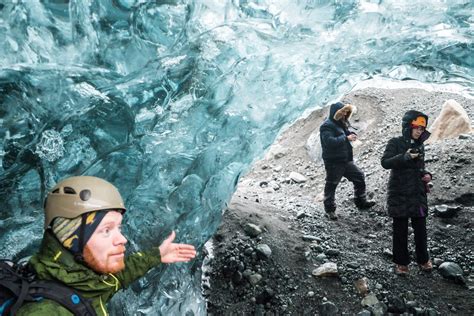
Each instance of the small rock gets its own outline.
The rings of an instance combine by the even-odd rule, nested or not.
[[[364,277],[360,279],[359,279],[354,282],[354,284],[359,294],[363,295],[364,296],[368,293],[369,289],[368,282],[368,278]]]
[[[438,266],[442,264],[443,262],[443,260],[439,258],[434,258],[433,260],[433,264],[436,266]]]
[[[241,272],[237,271],[233,274],[232,278],[232,282],[235,284],[239,284],[243,280],[243,276]]]
[[[373,316],[381,316],[386,315],[387,311],[387,306],[383,303],[380,302],[374,305],[369,307],[369,308],[371,311]]]
[[[268,182],[266,181],[260,181],[259,186],[263,188],[268,187]]]
[[[279,184],[277,183],[279,182],[274,181],[270,181],[268,185],[275,191],[277,191],[281,188]]]
[[[299,211],[296,216],[297,219],[300,219],[308,216],[307,215],[304,211]]]
[[[305,235],[303,236],[302,237],[303,241],[316,241],[320,242],[322,241],[321,238],[315,236],[309,235]]]
[[[451,218],[457,215],[458,211],[462,208],[458,207],[453,207],[443,204],[441,205],[436,205],[434,208],[434,215],[443,218]]]
[[[362,306],[373,306],[379,303],[379,301],[375,295],[376,294],[372,293],[368,295],[364,297],[364,298],[361,302]]]
[[[414,315],[424,315],[425,310],[423,308],[419,307],[414,307],[409,311]]]
[[[340,253],[340,251],[336,249],[329,249],[324,253],[328,256],[338,256]]]
[[[260,282],[263,277],[261,277],[263,276],[257,273],[253,274],[248,277],[249,282],[253,285],[255,285]]]
[[[347,267],[354,269],[358,269],[356,268],[360,267],[360,263],[356,262],[349,262],[348,264],[347,262]]]
[[[402,314],[403,313],[406,311],[406,305],[403,299],[397,296],[392,296],[388,298],[388,311],[394,313]]]
[[[329,301],[322,303],[319,307],[320,314],[323,316],[327,316],[338,315],[338,311],[339,311],[336,305],[333,303]]]
[[[273,290],[269,288],[265,288],[262,293],[258,294],[256,298],[256,302],[259,304],[265,304],[269,303],[274,296],[275,294]]]
[[[324,248],[320,245],[315,245],[313,246],[312,244],[311,248],[315,251],[319,253],[323,252],[324,250]]]
[[[393,258],[393,254],[391,250],[387,248],[384,248],[383,251],[383,255],[384,255],[391,258],[392,256]]]
[[[321,253],[322,254],[318,254],[315,259],[316,259],[316,261],[320,262],[324,262],[327,258],[327,256],[325,254]]]
[[[431,308],[426,308],[425,311],[425,315],[428,316],[435,316],[442,315],[437,311],[435,310],[437,309]]]
[[[248,223],[244,226],[244,230],[247,235],[251,237],[256,237],[262,233],[262,229],[258,226],[254,224]]]
[[[303,183],[307,181],[307,178],[303,175],[299,173],[295,172],[291,172],[289,176],[290,179],[296,183]]]
[[[246,269],[242,274],[245,278],[249,278],[252,274],[253,273],[250,269]]]
[[[336,276],[338,275],[338,271],[337,264],[332,262],[328,262],[324,264],[312,271],[312,275],[316,277],[332,276]]]
[[[272,252],[270,248],[267,244],[260,244],[256,246],[256,251],[260,258],[265,258],[263,259],[269,258],[272,254]]]

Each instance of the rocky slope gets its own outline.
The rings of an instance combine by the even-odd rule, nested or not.
[[[204,288],[209,315],[375,315],[409,313],[419,315],[474,315],[474,236],[473,143],[474,135],[470,134],[428,145],[426,149],[427,169],[434,174],[433,188],[429,197],[430,211],[428,222],[429,249],[436,269],[430,274],[423,273],[412,263],[408,277],[395,276],[391,259],[391,220],[385,214],[386,185],[389,173],[380,166],[380,159],[388,139],[401,134],[401,117],[408,109],[417,109],[429,115],[431,124],[447,99],[454,99],[465,108],[470,118],[474,118],[474,100],[464,98],[460,95],[414,89],[387,90],[371,88],[350,93],[345,99],[357,107],[358,111],[352,118],[362,144],[355,149],[356,162],[365,172],[369,195],[378,202],[370,211],[358,211],[352,203],[352,185],[347,181],[342,181],[336,192],[339,221],[330,221],[325,217],[321,200],[325,175],[324,168],[314,151],[317,146],[308,146],[307,141],[315,138],[319,126],[327,115],[327,109],[317,110],[289,127],[278,139],[263,159],[255,163],[252,170],[241,180],[212,244],[212,251],[209,255],[208,284]],[[445,271],[460,268],[457,276],[451,276]],[[411,235],[411,251],[414,245]]]

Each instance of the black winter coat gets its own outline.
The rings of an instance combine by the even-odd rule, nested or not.
[[[425,170],[424,153],[424,147],[422,139],[416,141],[411,138],[411,131],[410,122],[418,116],[425,116],[427,121],[427,116],[418,111],[410,111],[405,114],[403,122],[403,136],[390,139],[383,154],[381,161],[383,168],[391,170],[388,186],[387,203],[388,211],[388,215],[392,217],[425,217],[428,213],[427,194],[425,188],[425,183],[421,180],[424,175],[430,173]],[[405,155],[409,148],[418,148],[421,157],[413,160]]]
[[[347,137],[350,133],[343,125],[341,122],[335,120],[334,117],[335,113],[345,105],[339,102],[331,105],[329,116],[320,127],[320,137],[322,149],[322,157],[325,164],[329,163],[348,162],[353,160],[353,152],[352,147]]]

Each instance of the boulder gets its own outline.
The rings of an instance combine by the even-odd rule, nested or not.
[[[322,149],[320,141],[320,137],[319,128],[316,130],[309,136],[307,141],[304,147],[305,147],[309,156],[316,164],[317,165],[323,165],[322,153]]]
[[[460,104],[453,100],[447,100],[443,105],[440,113],[431,126],[430,130],[431,134],[430,138],[428,139],[426,143],[432,143],[436,141],[445,139],[450,138],[455,138],[463,134],[471,133],[471,122],[465,110]]]
[[[465,279],[463,275],[463,271],[460,266],[453,262],[443,262],[438,268],[439,273],[445,278],[454,281],[455,283],[464,284],[466,283]]]

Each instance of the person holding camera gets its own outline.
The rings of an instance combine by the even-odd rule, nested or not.
[[[366,195],[366,186],[364,173],[354,164],[352,145],[357,139],[356,133],[351,130],[349,120],[355,108],[350,104],[346,104],[339,102],[330,105],[329,116],[320,127],[320,135],[322,150],[322,156],[326,172],[326,179],[324,191],[324,208],[327,215],[332,221],[337,219],[336,213],[335,191],[343,176],[353,183],[354,187],[354,203],[360,209],[368,209],[375,205],[375,201],[367,200]]]
[[[424,153],[424,142],[431,135],[426,129],[428,120],[428,116],[418,111],[410,110],[405,113],[402,120],[402,136],[390,139],[383,154],[381,161],[383,168],[391,170],[388,185],[387,204],[389,216],[393,218],[393,261],[395,265],[395,273],[399,275],[407,275],[409,271],[410,256],[408,250],[408,224],[409,218],[414,229],[416,260],[421,270],[428,272],[432,270],[432,265],[427,248],[426,218],[428,214],[427,194],[432,175],[425,170]]]

